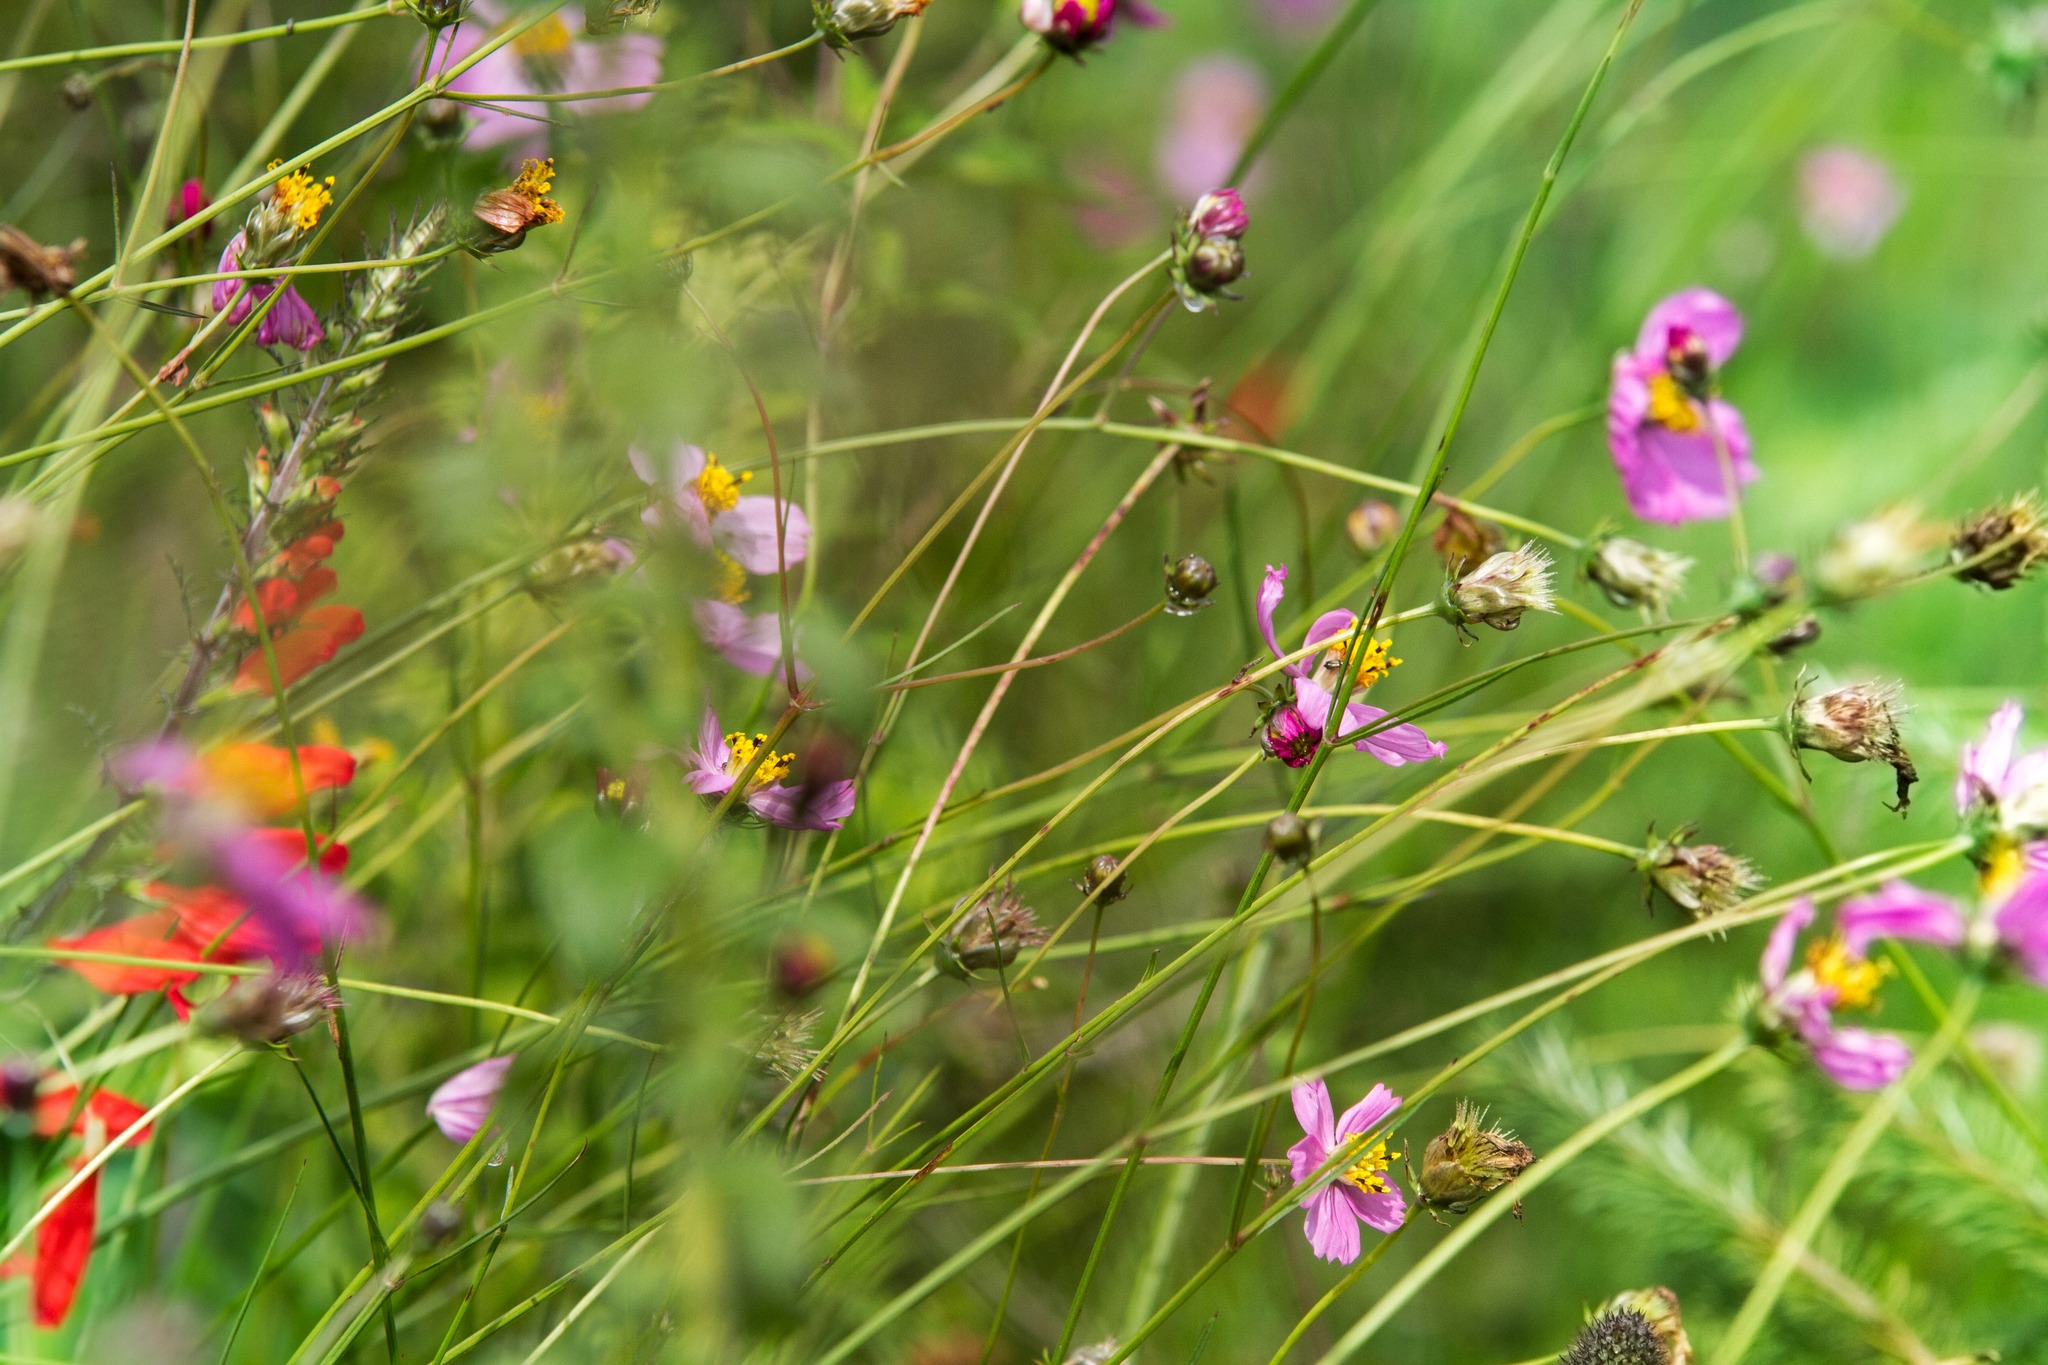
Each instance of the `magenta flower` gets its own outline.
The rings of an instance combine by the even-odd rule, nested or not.
[[[1249,223],[1248,215],[1237,189],[1223,188],[1202,194],[1190,214],[1189,229],[1199,237],[1240,237],[1247,230]]]
[[[1299,707],[1290,702],[1283,702],[1273,707],[1267,716],[1260,735],[1261,748],[1268,756],[1280,759],[1286,766],[1297,769],[1305,766],[1312,760],[1325,735],[1321,725],[1309,721]]]
[[[192,178],[183,182],[170,198],[166,206],[165,225],[167,229],[176,227],[208,208],[212,202],[200,180]],[[213,220],[209,220],[198,228],[202,238],[210,234]]]
[[[1859,954],[1876,938],[1887,937],[1924,942],[1952,950],[1967,946],[1979,952],[2001,952],[2034,984],[2048,988],[2048,871],[2016,871],[2018,882],[2005,892],[1988,891],[1973,917],[1950,899],[1895,880],[1879,893],[1846,902],[1837,918],[1845,945]]]
[[[1823,1071],[1844,1088],[1859,1090],[1881,1089],[1903,1073],[1912,1060],[1909,1047],[1895,1036],[1834,1024],[1835,1010],[1872,1007],[1884,970],[1849,947],[1845,933],[1811,943],[1799,971],[1790,970],[1798,936],[1814,920],[1814,905],[1804,897],[1790,907],[1773,930],[1760,963],[1761,996],[1756,1005],[1757,1020],[1768,1033],[1797,1035]]]
[[[1303,1231],[1317,1257],[1348,1265],[1360,1255],[1359,1222],[1385,1234],[1397,1230],[1405,1220],[1406,1204],[1399,1187],[1386,1174],[1392,1159],[1383,1140],[1360,1150],[1335,1180],[1300,1201],[1307,1212]],[[1332,1102],[1325,1081],[1318,1079],[1294,1086],[1292,1104],[1306,1135],[1288,1150],[1293,1180],[1300,1185],[1348,1141],[1372,1131],[1400,1107],[1402,1099],[1376,1083],[1366,1097],[1334,1119]]]
[[[2013,845],[2024,844],[2048,835],[2048,748],[2015,755],[2017,741],[2024,714],[2019,702],[2008,700],[1989,718],[1981,741],[1963,746],[1954,796],[1958,815],[1984,833]],[[2029,861],[2041,860],[2030,851]]]
[[[307,352],[326,339],[319,317],[289,282],[280,286],[275,278],[215,281],[212,292],[212,305],[216,313],[227,310],[226,326],[239,326],[254,309],[282,287],[282,295],[259,322],[256,337],[259,346],[270,347],[282,344]],[[222,272],[243,270],[244,233],[239,232],[228,242],[217,267]]]
[[[568,4],[485,57],[451,81],[448,88],[457,93],[515,95],[593,91],[650,85],[659,81],[664,42],[659,36],[643,33],[585,37],[582,9]],[[463,141],[473,151],[505,146],[509,158],[546,156],[548,121],[566,111],[578,114],[635,109],[653,97],[645,92],[551,104],[508,103],[497,107],[475,104],[464,106],[471,120]],[[468,21],[456,27],[445,58],[447,67],[461,62],[508,22],[509,11],[495,0],[474,0]]]
[[[1717,372],[1738,347],[1744,325],[1733,304],[1709,290],[1694,287],[1662,300],[1648,314],[1632,350],[1615,356],[1608,406],[1608,442],[1632,511],[1645,520],[1674,525],[1694,520],[1726,518],[1730,510],[1729,483],[1739,487],[1758,478],[1740,411],[1718,397]]]
[[[1839,259],[1859,259],[1871,255],[1894,224],[1905,205],[1905,194],[1885,162],[1869,153],[1850,146],[1831,146],[1809,153],[1801,162],[1798,181],[1800,219],[1806,234],[1822,254]]]
[[[505,1055],[485,1059],[457,1073],[434,1090],[426,1103],[425,1112],[445,1136],[458,1143],[467,1143],[485,1126],[516,1056]]]
[[[1061,52],[1074,55],[1107,39],[1120,9],[1134,22],[1144,26],[1160,26],[1164,18],[1142,0],[1020,0],[1020,18],[1025,26],[1043,37],[1048,45]]]
[[[855,805],[854,783],[843,779],[783,785],[777,780],[789,776],[794,755],[770,752],[762,759],[749,780],[741,802],[760,819],[786,829],[833,831],[842,825]],[[704,797],[724,797],[767,742],[767,735],[722,734],[718,718],[708,705],[701,723],[696,748],[683,756],[689,768],[685,779],[693,791]]]
[[[1295,706],[1306,725],[1321,734],[1328,732],[1335,687],[1343,667],[1348,639],[1358,624],[1353,613],[1342,609],[1323,614],[1310,626],[1305,645],[1330,645],[1320,658],[1287,665]],[[1352,747],[1391,767],[1443,757],[1446,745],[1430,740],[1420,728],[1410,723],[1400,723],[1357,740]],[[1258,598],[1258,619],[1264,639],[1276,657],[1285,657],[1278,644],[1273,622],[1274,612],[1285,594],[1286,567],[1268,565]],[[1361,694],[1399,662],[1388,657],[1385,641],[1372,641],[1364,648],[1354,697]],[[1385,720],[1390,713],[1354,699],[1346,705],[1340,737]]]
[[[780,561],[777,552],[777,500],[771,496],[742,496],[738,490],[753,478],[749,471],[734,473],[701,447],[679,442],[661,467],[636,447],[629,450],[628,459],[639,478],[666,498],[665,505],[648,508],[642,519],[651,527],[681,523],[700,544],[711,546],[747,573],[761,575],[777,573],[779,563],[793,568],[807,557],[810,530],[802,507],[788,503]]]
[[[1961,910],[1947,898],[1895,879],[1873,895],[1851,898],[1837,912],[1837,925],[1848,952],[1858,957],[1867,955],[1869,945],[1878,938],[1896,938],[1930,943],[1952,949],[1964,943],[1967,927]]]
[[[1266,80],[1256,66],[1236,54],[1221,53],[1199,58],[1184,67],[1174,81],[1169,98],[1169,111],[1155,151],[1155,168],[1159,178],[1176,202],[1188,203],[1228,179],[1268,103]]]

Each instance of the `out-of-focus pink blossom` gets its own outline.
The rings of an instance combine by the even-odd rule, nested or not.
[[[445,1136],[458,1143],[467,1143],[484,1127],[516,1057],[506,1055],[486,1059],[456,1073],[432,1092],[426,1104],[426,1114]]]
[[[1730,491],[1758,478],[1741,412],[1718,396],[1717,372],[1741,343],[1743,323],[1733,304],[1710,290],[1693,287],[1660,301],[1647,315],[1632,350],[1617,355],[1613,363],[1607,422],[1610,450],[1633,512],[1645,520],[1674,525],[1695,520],[1724,518],[1730,513]]]
[[[1331,1183],[1300,1201],[1307,1212],[1303,1231],[1317,1257],[1346,1265],[1356,1261],[1361,1249],[1360,1222],[1384,1234],[1397,1230],[1405,1220],[1407,1205],[1399,1187],[1387,1174],[1391,1159],[1383,1141],[1359,1151],[1352,1164]],[[1325,1081],[1318,1079],[1294,1086],[1291,1097],[1294,1111],[1306,1135],[1288,1150],[1292,1178],[1299,1185],[1349,1141],[1372,1131],[1400,1108],[1403,1099],[1376,1083],[1366,1097],[1337,1117]]]
[[[1816,1063],[1838,1084],[1857,1091],[1883,1088],[1904,1072],[1911,1061],[1911,1050],[1896,1036],[1835,1024],[1836,1010],[1870,1007],[1883,970],[1849,949],[1843,936],[1813,943],[1798,971],[1791,970],[1798,938],[1816,915],[1812,902],[1803,898],[1790,907],[1773,930],[1760,963],[1761,994],[1757,1006],[1759,1022],[1769,1029],[1794,1035],[1808,1048]]]
[[[200,180],[193,178],[183,182],[171,196],[166,206],[165,223],[166,228],[174,228],[192,218],[210,206],[212,202]],[[210,236],[212,224],[211,219],[197,230],[201,237]]]
[[[307,352],[325,340],[324,328],[318,316],[290,283],[282,284],[282,294],[257,326],[257,342],[264,347],[287,345]],[[217,280],[212,287],[212,305],[216,312],[227,310],[226,326],[239,326],[253,310],[281,288],[275,278]],[[218,265],[219,272],[243,270],[244,235],[238,232],[225,248]]]
[[[1304,643],[1309,646],[1328,644],[1325,654],[1285,667],[1292,684],[1294,705],[1310,729],[1328,732],[1336,685],[1342,672],[1349,639],[1358,622],[1353,613],[1342,609],[1323,614],[1311,625]],[[1431,741],[1418,726],[1402,722],[1355,740],[1353,747],[1392,767],[1441,757],[1448,751],[1443,743]],[[1274,614],[1285,593],[1286,567],[1267,565],[1257,602],[1257,615],[1263,637],[1276,658],[1284,657],[1275,633]],[[1390,713],[1355,700],[1348,702],[1338,736],[1348,735],[1386,719]],[[1353,695],[1360,694],[1391,667],[1383,645],[1369,645],[1360,658],[1360,679]]]
[[[1800,219],[1807,236],[1824,255],[1840,259],[1862,259],[1876,249],[1903,211],[1906,194],[1886,164],[1871,153],[1849,146],[1831,146],[1811,152],[1801,161],[1798,177]]]
[[[469,94],[527,95],[608,90],[651,85],[660,81],[664,42],[659,36],[634,32],[587,37],[581,7],[567,4],[478,61],[448,84],[451,91]],[[640,92],[568,102],[509,102],[498,105],[464,104],[470,123],[463,140],[471,150],[505,147],[510,158],[546,156],[550,118],[637,108],[647,103],[652,92]],[[468,20],[454,28],[442,65],[452,68],[518,16],[496,0],[474,0]]]
[[[788,829],[829,831],[840,828],[855,805],[855,785],[849,780],[800,781],[786,784],[778,780],[790,775],[794,755],[761,752],[767,741],[766,735],[722,734],[717,714],[707,705],[699,730],[696,748],[684,754],[687,784],[700,796],[720,798],[731,791],[749,765],[760,756],[739,803],[763,821]]]
[[[1267,82],[1257,67],[1239,55],[1220,53],[1197,59],[1181,69],[1169,92],[1167,116],[1156,148],[1155,166],[1160,181],[1177,203],[1189,203],[1213,187],[1228,182],[1239,157],[1268,104]]]

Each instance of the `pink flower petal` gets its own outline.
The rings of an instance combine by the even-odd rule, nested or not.
[[[1920,889],[1902,881],[1889,882],[1878,894],[1850,899],[1838,911],[1837,922],[1849,952],[1862,957],[1872,941],[1881,937],[1900,938],[1954,947],[1963,942],[1965,926],[1960,908],[1946,898]]]
[[[1695,286],[1669,296],[1657,303],[1645,318],[1633,348],[1638,357],[1664,362],[1671,329],[1679,326],[1698,335],[1714,368],[1723,366],[1739,346],[1743,333],[1743,319],[1732,303],[1712,290]]]
[[[465,1144],[482,1129],[494,1106],[507,1074],[515,1059],[511,1054],[487,1059],[457,1073],[433,1091],[426,1104],[426,1114],[449,1139]]]
[[[1798,937],[1815,917],[1815,907],[1809,899],[1801,898],[1790,906],[1774,927],[1760,962],[1760,978],[1767,991],[1774,991],[1783,984],[1788,972]]]

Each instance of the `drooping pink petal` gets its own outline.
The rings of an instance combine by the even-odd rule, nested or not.
[[[1427,761],[1445,756],[1448,747],[1445,743],[1431,740],[1420,727],[1408,722],[1402,722],[1358,739],[1353,746],[1357,751],[1366,753],[1387,766],[1396,767],[1412,762]],[[1350,733],[1383,721],[1389,713],[1365,703],[1349,703],[1346,708],[1346,722],[1341,733]]]
[[[1295,1177],[1298,1182],[1327,1156],[1329,1148],[1335,1143],[1334,1108],[1326,1083],[1322,1078],[1296,1084],[1291,1091],[1292,1105],[1298,1121],[1307,1135],[1315,1141],[1320,1152],[1306,1169],[1297,1169]]]
[[[1278,644],[1274,626],[1274,612],[1285,594],[1286,567],[1267,564],[1257,599],[1257,618],[1263,638],[1276,659],[1285,656]],[[1299,671],[1297,666],[1290,666],[1289,672]]]
[[[706,463],[706,454],[700,446],[678,441],[666,460],[649,456],[637,446],[628,447],[627,458],[637,476],[657,492],[663,501],[643,511],[642,521],[652,529],[682,524],[699,544],[711,544],[710,520],[695,484]]]
[[[1319,1258],[1346,1265],[1356,1260],[1360,1252],[1358,1216],[1339,1187],[1325,1187],[1303,1201],[1307,1211],[1304,1229],[1314,1254]]]
[[[1723,366],[1741,343],[1744,322],[1732,303],[1714,291],[1694,286],[1664,298],[1651,309],[1641,327],[1633,349],[1637,356],[1663,363],[1673,328],[1682,328],[1698,336],[1713,367]]]
[[[1905,1072],[1912,1059],[1910,1048],[1895,1036],[1854,1028],[1832,1029],[1819,1040],[1809,1039],[1816,1063],[1839,1085],[1851,1090],[1876,1090],[1889,1085]]]
[[[1816,912],[1812,901],[1802,897],[1791,904],[1773,928],[1760,962],[1760,978],[1767,991],[1776,991],[1784,982],[1789,970],[1798,937],[1813,920]]]
[[[807,557],[810,533],[807,518],[801,506],[788,503],[781,557],[778,561],[776,500],[768,496],[740,497],[732,508],[711,520],[712,543],[751,574],[774,575],[780,566],[795,567]]]
[[[696,748],[687,752],[685,756],[688,767],[686,781],[693,792],[699,795],[721,795],[732,787],[733,778],[728,769],[732,752],[725,742],[717,714],[707,705],[699,727]]]
[[[2024,713],[2019,701],[2007,700],[1990,716],[1981,741],[1963,746],[1954,797],[1958,814],[1968,814],[1977,806],[1995,804],[2005,787]]]
[[[1310,627],[1304,640],[1304,646],[1317,646],[1337,639],[1353,629],[1357,619],[1352,612],[1341,608],[1321,614]]]
[[[1965,927],[1962,911],[1949,899],[1896,880],[1885,885],[1879,893],[1847,900],[1837,913],[1837,922],[1849,953],[1864,957],[1869,944],[1879,937],[1901,938],[1953,948],[1963,942]]]
[[[781,644],[778,615],[773,612],[751,615],[736,605],[717,600],[701,600],[693,603],[693,616],[705,643],[742,671],[766,678],[777,671],[781,655]]]
[[[426,1114],[449,1140],[466,1143],[482,1129],[495,1104],[515,1056],[507,1055],[485,1059],[455,1074],[433,1091],[426,1104]]]
[[[290,284],[286,284],[257,327],[257,344],[267,347],[285,345],[307,352],[325,340],[325,331],[318,315]],[[268,287],[252,291],[260,303],[274,291]]]
[[[815,784],[776,785],[759,788],[747,796],[746,803],[754,813],[770,823],[786,829],[827,831],[839,829],[855,805],[855,787],[849,779]]]

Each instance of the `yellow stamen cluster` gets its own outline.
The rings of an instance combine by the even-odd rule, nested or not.
[[[731,510],[739,500],[739,487],[752,478],[751,472],[734,473],[721,465],[715,455],[707,452],[704,467],[694,482],[695,489],[707,515],[713,517]]]
[[[1844,1009],[1866,1009],[1874,1005],[1877,988],[1891,970],[1890,963],[1876,963],[1851,954],[1841,935],[1810,943],[1806,957],[1806,966],[1818,983],[1835,991],[1834,1007]]]
[[[1384,639],[1373,639],[1366,644],[1360,660],[1357,685],[1360,690],[1371,687],[1404,661],[1391,656],[1391,641]]]
[[[1381,1141],[1366,1149],[1340,1179],[1366,1193],[1383,1194],[1390,1189],[1385,1173],[1391,1161],[1385,1142]]]
[[[530,217],[534,226],[559,223],[565,215],[560,205],[548,197],[556,170],[552,157],[544,160],[527,158],[523,163],[519,174],[510,188],[528,199],[532,206]]]
[[[1985,853],[1979,875],[1979,887],[1982,897],[1988,902],[2000,901],[2015,887],[2027,869],[2022,846],[2009,838],[1999,835]]]
[[[714,551],[716,566],[713,588],[718,600],[733,605],[738,605],[750,600],[751,594],[746,582],[746,572],[738,562],[722,552]]]
[[[1673,431],[1687,433],[1699,430],[1702,425],[1701,416],[1693,401],[1683,391],[1669,373],[1660,372],[1650,378],[1648,420]]]
[[[536,57],[555,57],[567,52],[574,42],[573,33],[559,15],[552,14],[538,22],[514,39],[511,44],[514,50],[523,56]]]
[[[767,742],[767,735],[759,734],[750,737],[742,732],[732,732],[724,737],[730,752],[726,772],[735,779],[744,771]],[[789,775],[794,757],[793,753],[777,753],[769,751],[753,774],[750,784],[757,787],[771,783]]]
[[[333,203],[334,176],[317,182],[304,166],[278,180],[271,188],[271,202],[276,212],[291,222],[298,231],[305,232],[316,226],[324,209]],[[272,162],[270,169],[276,169],[282,162]]]

